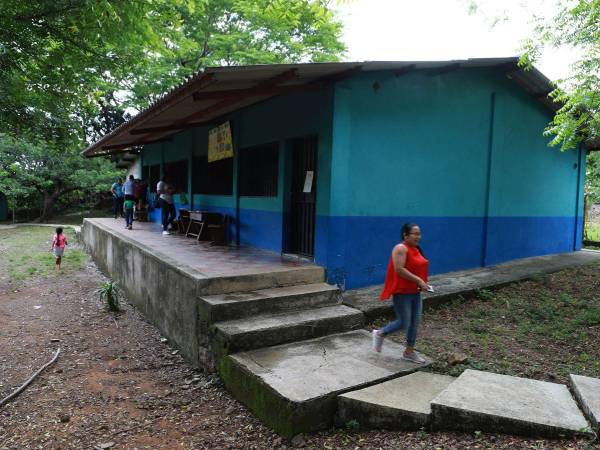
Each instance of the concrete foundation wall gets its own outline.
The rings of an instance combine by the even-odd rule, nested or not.
[[[209,347],[208,335],[201,332],[198,319],[197,297],[203,286],[204,279],[200,276],[194,277],[189,268],[184,271],[180,269],[175,261],[166,261],[158,256],[150,249],[131,242],[96,223],[85,220],[82,230],[82,235],[86,248],[100,269],[107,275],[118,282],[120,287],[131,301],[151,323],[157,327],[180,351],[183,356],[195,366],[212,368],[213,364]]]

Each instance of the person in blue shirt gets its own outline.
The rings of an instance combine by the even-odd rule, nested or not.
[[[123,218],[123,205],[124,197],[122,187],[122,178],[117,178],[116,182],[111,185],[110,191],[113,197],[113,214],[116,220],[119,216]]]
[[[125,200],[135,200],[135,186],[134,175],[130,174],[128,180],[123,184],[122,189],[122,191],[124,195]]]

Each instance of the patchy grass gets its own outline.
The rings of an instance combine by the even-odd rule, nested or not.
[[[467,368],[483,370],[550,381],[566,382],[569,373],[600,377],[600,265],[595,264],[548,275],[543,275],[531,280],[512,284],[494,291],[482,290],[468,297],[458,297],[451,302],[426,311],[417,344],[418,349],[436,360],[432,367],[433,371],[457,376]],[[447,357],[452,351],[467,354],[468,360],[465,364],[450,366],[446,363]],[[377,320],[374,325],[380,326],[386,320]],[[403,336],[397,335],[393,338],[403,341]]]
[[[584,239],[593,241],[600,242],[600,223],[593,223],[589,222],[585,224]]]
[[[0,229],[0,271],[7,273],[9,282],[18,282],[37,277],[47,277],[56,273],[54,257],[50,251],[50,244],[54,232],[54,228],[30,226],[6,229]],[[65,233],[69,241],[63,258],[62,269],[63,273],[72,273],[77,271],[87,262],[87,255],[77,243],[74,233],[66,228]]]
[[[52,217],[49,221],[53,223],[69,225],[82,225],[84,217],[85,218],[112,217],[112,210],[106,208],[102,209],[91,209],[74,211]]]

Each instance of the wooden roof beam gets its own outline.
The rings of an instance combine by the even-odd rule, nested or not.
[[[181,127],[197,121],[201,118],[240,102],[244,98],[225,98],[206,108],[189,115],[184,118],[177,121],[170,125],[172,131],[183,129]],[[257,89],[273,87],[291,80],[297,77],[297,69],[293,68],[268,79],[260,82],[253,87]],[[151,139],[160,131],[152,134],[146,139]]]

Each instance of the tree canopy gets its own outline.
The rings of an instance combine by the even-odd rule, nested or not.
[[[534,34],[524,45],[524,53],[521,61],[525,66],[529,66],[539,59],[542,49],[547,46],[559,47],[567,46],[580,55],[577,61],[573,64],[571,76],[565,80],[558,80],[558,86],[551,95],[557,101],[564,105],[553,118],[546,131],[547,135],[552,136],[552,145],[560,145],[562,149],[571,149],[584,141],[600,143],[600,0],[562,1],[555,15],[549,20],[538,19]]]
[[[31,2],[16,0],[3,0],[0,5],[0,130],[17,134],[32,130],[48,139],[92,139],[107,132],[123,120],[123,110],[128,107],[143,108],[155,98],[185,77],[208,65],[223,65],[338,60],[344,49],[340,42],[341,26],[334,18],[325,0],[151,0],[139,1],[105,0],[46,0]]]
[[[0,161],[0,188],[19,195],[8,195],[10,201],[46,203],[57,191],[79,192],[76,186],[63,181],[74,180],[92,187],[97,183],[80,170],[84,165],[108,178],[115,175],[107,165],[82,160],[78,153],[86,144],[113,129],[129,117],[126,111],[139,110],[186,77],[207,66],[245,64],[330,61],[338,61],[345,50],[340,40],[342,26],[335,18],[326,0],[41,0],[30,2],[19,0],[1,0],[0,5],[0,148],[4,153]],[[61,177],[50,176],[59,168]],[[62,161],[57,167],[53,161]]]

